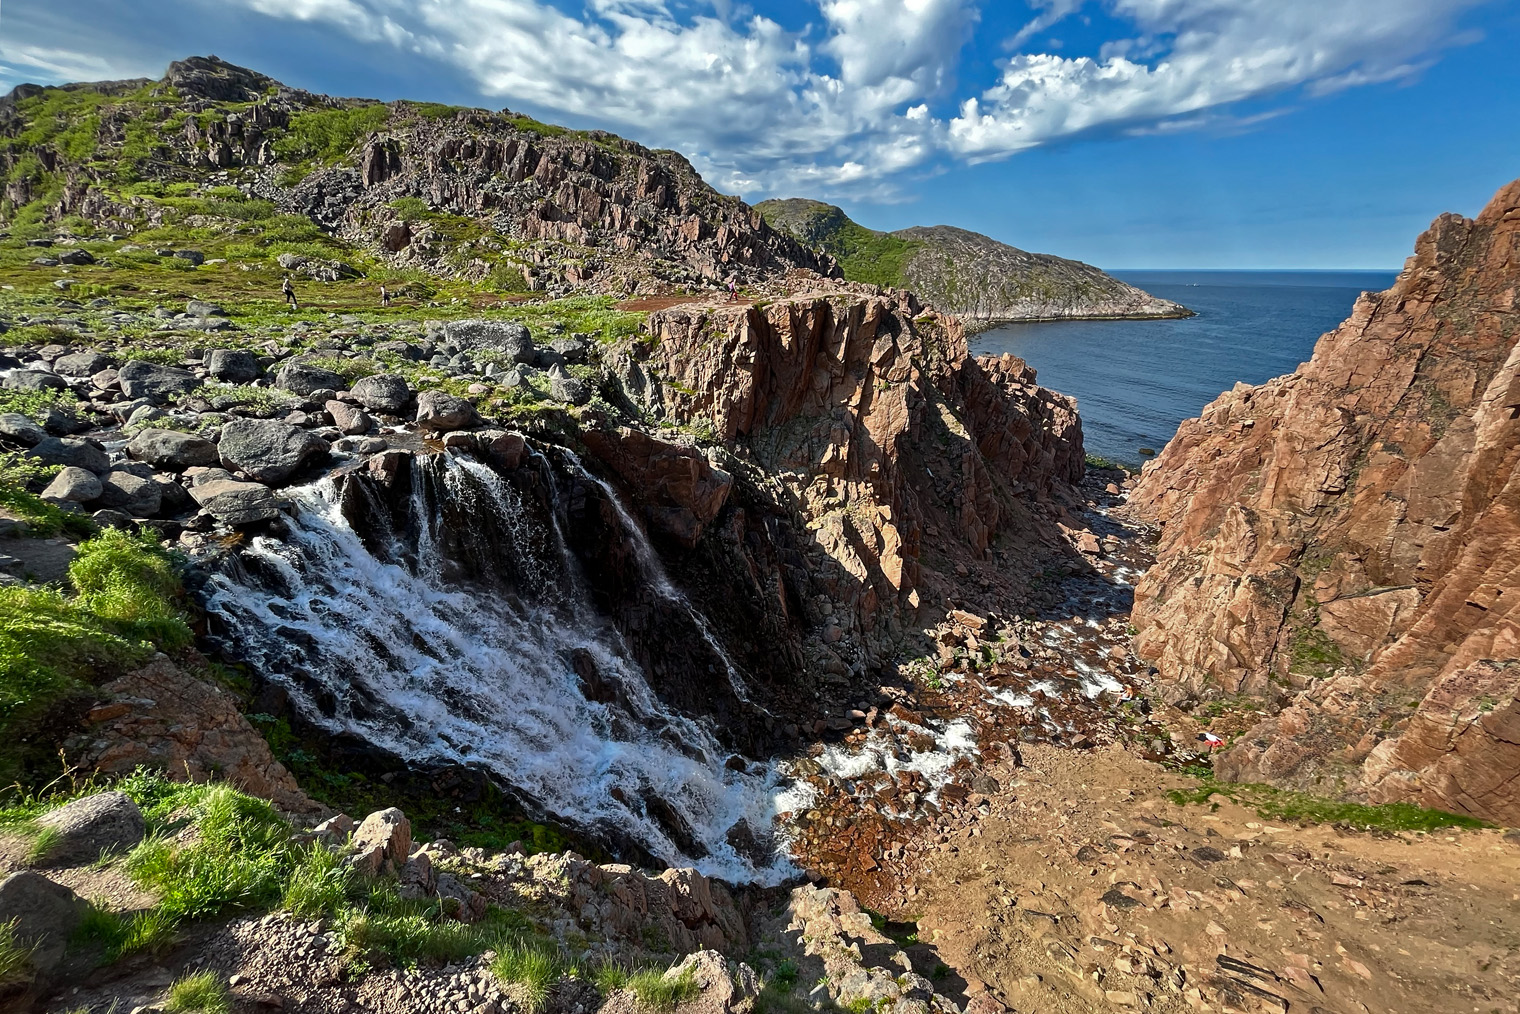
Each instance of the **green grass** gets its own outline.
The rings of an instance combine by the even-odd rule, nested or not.
[[[520,939],[500,940],[495,949],[497,954],[490,964],[491,972],[503,983],[517,986],[520,990],[523,1006],[530,1014],[534,1014],[543,1008],[554,985],[564,973],[564,963],[558,951],[548,942]]]
[[[1219,782],[1207,778],[1194,790],[1170,790],[1168,797],[1177,805],[1204,804],[1215,794],[1221,794],[1255,810],[1263,819],[1337,825],[1363,831],[1433,831],[1444,828],[1475,829],[1492,826],[1486,822],[1474,817],[1400,803],[1368,805],[1331,799],[1257,784]]]
[[[591,978],[604,997],[624,988],[633,994],[642,1008],[653,1011],[668,1011],[680,1004],[694,999],[701,991],[690,968],[677,977],[669,978],[665,970],[651,967],[635,969],[617,962],[609,962],[598,967]]]
[[[497,908],[489,911],[486,920],[468,925],[448,917],[440,899],[411,900],[400,898],[394,883],[382,881],[372,886],[364,900],[343,911],[339,918],[339,931],[352,958],[365,961],[379,960],[402,967],[453,962],[508,945],[527,924],[520,914]]]
[[[18,454],[0,455],[0,507],[27,523],[31,536],[49,537],[65,532],[75,535],[87,535],[95,531],[95,524],[86,516],[65,511],[41,499],[32,489],[41,489],[60,470],[58,466],[41,465],[34,459]]]
[[[33,978],[32,949],[16,939],[17,919],[0,924],[0,987],[14,986],[30,982]]]
[[[226,984],[214,973],[208,971],[187,975],[176,981],[169,989],[165,1010],[174,1014],[197,1012],[201,1014],[230,1014],[232,1007],[232,999]]]
[[[338,853],[320,844],[312,844],[295,862],[283,891],[281,906],[300,918],[314,918],[334,915],[346,904],[354,886],[353,872]]]
[[[140,953],[161,957],[170,950],[177,938],[177,923],[168,913],[156,908],[125,915],[104,909],[92,904],[70,938],[70,947],[99,949],[104,964],[111,964],[124,957]]]

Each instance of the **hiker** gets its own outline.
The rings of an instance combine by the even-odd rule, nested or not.
[[[293,285],[288,275],[283,278],[281,289],[283,296],[289,304],[292,311],[299,311],[298,303]]]
[[[390,295],[386,287],[382,284],[379,288],[380,302],[382,307],[388,307],[390,304]]]
[[[728,298],[730,302],[734,302],[738,300],[737,289],[737,275],[731,273],[728,279]]]

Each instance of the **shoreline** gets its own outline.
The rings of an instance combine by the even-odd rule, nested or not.
[[[995,318],[973,318],[957,315],[962,322],[968,338],[1010,324],[1109,321],[1148,321],[1189,319],[1199,315],[1196,311],[1189,310],[1185,313],[1110,315],[1099,314],[1033,317]]]

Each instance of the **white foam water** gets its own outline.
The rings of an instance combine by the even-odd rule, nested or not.
[[[756,855],[729,842],[731,828],[747,823],[750,838],[768,839],[784,784],[773,767],[729,770],[727,752],[705,726],[661,703],[615,629],[592,609],[583,578],[557,527],[530,516],[514,488],[489,468],[472,461],[436,456],[430,465],[415,463],[408,532],[365,532],[374,553],[344,515],[340,481],[329,480],[287,491],[298,507],[288,538],[256,537],[243,551],[243,567],[212,577],[206,608],[222,620],[249,662],[285,689],[303,716],[332,733],[348,732],[414,763],[462,763],[488,769],[558,819],[634,841],[667,863],[690,866],[732,882],[779,883],[797,872],[784,857]],[[451,578],[454,568],[444,551],[448,526],[422,491],[430,484],[471,517],[491,518],[495,538],[512,541],[520,580],[543,595],[494,594]],[[602,682],[616,684],[615,703],[589,700],[572,658],[591,658]],[[684,829],[672,830],[667,814],[675,813]]]

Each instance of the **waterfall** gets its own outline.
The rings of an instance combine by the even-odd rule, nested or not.
[[[286,690],[300,714],[331,733],[348,732],[415,763],[466,763],[492,772],[551,815],[594,832],[633,841],[663,860],[735,882],[779,883],[797,871],[782,856],[758,854],[752,843],[769,838],[784,780],[771,766],[728,767],[729,755],[704,725],[667,707],[656,696],[616,630],[592,608],[590,592],[550,510],[541,517],[510,482],[482,464],[442,454],[415,459],[406,517],[394,524],[364,478],[332,478],[287,491],[298,507],[287,538],[254,537],[233,566],[210,578],[206,608],[224,626],[231,648]]]
[[[635,558],[645,582],[662,598],[681,609],[688,615],[697,631],[724,666],[728,682],[736,697],[745,704],[752,704],[743,677],[727,651],[713,632],[706,618],[670,580],[641,525],[633,518],[612,486],[586,469],[574,452],[563,450],[564,454],[583,477],[598,486],[610,502],[633,549]]]

